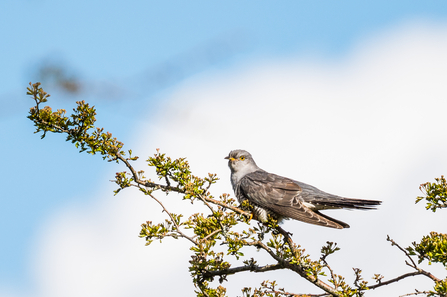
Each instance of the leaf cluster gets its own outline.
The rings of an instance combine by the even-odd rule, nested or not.
[[[419,189],[426,195],[424,196],[417,197],[416,202],[417,203],[425,199],[427,203],[426,208],[431,210],[435,213],[437,209],[446,208],[447,206],[447,182],[444,176],[439,177],[441,178],[436,178],[434,183],[427,182],[420,185]]]
[[[407,250],[410,255],[416,255],[418,258],[418,262],[420,263],[426,259],[430,265],[433,263],[440,263],[447,268],[447,234],[443,234],[435,232],[430,232],[430,235],[423,237],[420,243],[412,242],[413,247],[408,247]]]
[[[47,132],[62,133],[68,134],[66,140],[74,143],[77,148],[80,147],[80,152],[88,150],[87,152],[93,154],[99,153],[110,160],[114,160],[124,144],[113,137],[111,133],[105,132],[103,128],[95,128],[94,124],[96,121],[96,111],[94,107],[90,107],[85,101],[80,101],[76,102],[77,106],[73,109],[73,113],[67,118],[65,109],[58,109],[54,113],[49,105],[41,109],[40,105],[48,101],[49,95],[41,88],[40,83],[29,83],[27,94],[33,97],[36,105],[31,108],[29,113],[28,118],[33,121],[36,128],[36,133],[43,131],[41,138],[45,137]]]

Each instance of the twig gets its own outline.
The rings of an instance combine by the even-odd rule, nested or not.
[[[217,216],[215,211],[214,210],[205,199],[206,195],[204,198],[202,195],[198,195],[199,199],[201,199],[204,204],[209,208],[213,215],[216,219],[219,224],[221,229],[218,231],[222,231],[222,233],[225,238],[227,237],[227,233],[224,226],[223,227],[222,220],[218,217],[220,216]]]
[[[266,293],[280,294],[292,297],[319,297],[330,296],[330,295],[326,293],[320,294],[296,294],[288,292],[282,291],[270,290],[272,291],[263,291]]]
[[[283,288],[275,289],[276,283],[275,281],[272,282],[268,281],[264,281],[261,285],[264,289],[265,290],[261,293],[274,294],[277,296],[298,297],[317,297],[328,296],[331,295],[327,293],[317,294],[297,294],[285,291]]]
[[[417,271],[415,272],[407,273],[399,276],[397,277],[384,282],[382,281],[378,284],[370,286],[367,287],[370,289],[375,289],[379,287],[387,285],[392,283],[397,282],[405,278],[413,276],[416,276],[421,274],[421,273]]]
[[[411,264],[406,261],[406,264],[419,272],[418,274],[424,275],[436,282],[442,281],[441,280],[430,273],[418,267],[415,263],[411,257],[411,255],[404,249],[392,239],[388,236],[387,235],[387,240],[391,242],[393,246],[394,245],[397,246],[401,251],[405,253],[406,256],[410,259],[411,263]]]
[[[198,195],[199,199],[209,208],[213,215],[214,215],[215,211],[214,210],[205,199],[202,195]]]
[[[367,287],[370,289],[375,289],[379,287],[387,285],[401,280],[408,277],[420,275],[423,275],[431,279],[436,282],[440,281],[441,280],[430,273],[420,268],[419,268],[411,257],[411,255],[404,249],[392,239],[391,239],[388,234],[387,239],[387,241],[390,241],[393,246],[395,246],[405,254],[410,261],[411,263],[407,261],[405,261],[406,264],[416,270],[415,272],[408,273],[401,275],[397,277],[384,282],[382,281],[381,281],[377,284],[370,286]],[[418,295],[414,293],[411,293],[407,295],[402,296]],[[415,290],[417,291],[415,292],[420,292],[420,291]],[[417,293],[419,294],[423,294],[421,293]]]
[[[166,176],[165,175],[165,179],[167,186],[170,186],[170,182],[168,177]]]
[[[204,198],[205,200],[216,205],[218,205],[231,210],[242,215],[244,215],[248,217],[250,217],[251,214],[236,207],[229,205],[225,203],[211,198],[205,197]]]
[[[428,294],[432,292],[428,291],[421,291],[415,290],[415,292],[414,293],[410,293],[402,295],[401,295],[398,297],[412,296],[423,294],[427,295]]]
[[[298,251],[297,251],[294,243],[290,235],[292,234],[286,231],[281,227],[278,225],[277,224],[276,228],[280,233],[281,234],[282,234],[286,241],[290,249],[291,249],[293,253],[295,258],[299,258]]]
[[[159,188],[179,193],[183,193],[185,192],[181,189],[177,187],[173,187],[168,185],[163,185],[141,180],[138,178],[138,174],[126,158],[125,158],[118,152],[115,156],[115,160],[118,159],[123,162],[130,171],[131,171],[134,182],[135,182],[139,185],[152,188]]]
[[[387,241],[390,241],[392,244],[393,245],[399,248],[409,259],[412,263],[412,265],[406,264],[409,265],[411,267],[416,268],[417,266],[407,251],[404,249],[392,239],[391,239],[388,234],[387,237]]]
[[[285,262],[286,261],[282,258],[278,256],[267,246],[261,241],[254,241],[252,242],[248,242],[244,245],[251,246],[255,246],[263,249],[269,253],[271,257],[275,259],[277,262],[281,264]]]
[[[218,229],[209,234],[205,237],[202,239],[200,240],[203,241],[204,241],[214,235],[222,231],[221,229]]]
[[[333,280],[335,280],[335,276],[333,271],[331,267],[329,265],[326,260],[326,257],[321,257],[321,259],[323,262],[326,268],[330,271],[332,281]],[[338,286],[337,282],[334,282],[335,289],[339,288],[338,287]]]
[[[151,194],[149,194],[150,197],[159,203],[159,204],[163,209],[164,212],[166,212],[175,226],[178,233],[183,237],[189,240],[196,245],[198,245],[198,244],[195,240],[188,236],[183,233],[180,229],[180,228],[173,217],[172,217],[171,213],[167,210],[161,202]]]

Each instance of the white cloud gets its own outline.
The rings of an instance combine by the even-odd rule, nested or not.
[[[230,192],[229,171],[223,158],[231,149],[244,148],[252,153],[259,166],[269,171],[312,184],[323,190],[343,196],[384,200],[384,205],[377,211],[332,211],[331,215],[350,224],[351,230],[331,230],[294,221],[285,222],[285,226],[294,234],[294,239],[316,257],[322,244],[328,240],[338,242],[342,250],[331,258],[335,268],[340,274],[352,275],[351,267],[363,268],[367,280],[374,273],[383,273],[388,278],[411,269],[404,267],[404,255],[385,241],[387,233],[405,246],[432,230],[445,231],[445,220],[440,212],[434,215],[424,211],[423,205],[414,205],[419,184],[445,174],[447,141],[445,136],[447,101],[447,27],[417,24],[404,27],[363,42],[342,61],[324,61],[302,57],[265,61],[223,72],[212,72],[190,79],[164,98],[165,102],[156,118],[138,132],[137,137],[145,137],[139,148],[134,148],[134,152],[143,157],[157,147],[174,157],[187,156],[196,174],[218,173],[222,180],[215,188],[216,193]],[[137,238],[140,223],[155,217],[154,221],[160,218],[160,210],[156,204],[134,193],[125,193],[113,198],[100,198],[95,204],[66,209],[47,223],[38,242],[38,254],[34,269],[41,296],[167,296],[193,296],[187,265],[188,257],[187,242],[169,240],[166,244],[144,247],[142,239]],[[256,285],[263,279],[278,279],[280,285],[298,293],[319,292],[290,272],[252,276],[230,276],[228,286],[231,296],[235,296],[246,282]],[[378,296],[409,293],[423,277],[418,277],[367,295]],[[169,196],[169,206],[179,209],[183,207],[180,201]]]

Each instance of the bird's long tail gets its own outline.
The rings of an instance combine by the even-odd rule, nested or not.
[[[371,200],[355,199],[349,198],[337,197],[338,199],[325,200],[316,202],[316,204],[319,204],[328,208],[333,208],[356,209],[360,209],[367,210],[376,209],[376,207],[380,205],[382,202],[377,200]]]

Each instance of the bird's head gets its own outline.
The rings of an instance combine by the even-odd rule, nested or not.
[[[228,165],[232,172],[244,172],[245,174],[251,172],[255,171],[259,169],[257,166],[250,153],[244,150],[232,150],[229,154],[225,159],[228,159]]]

